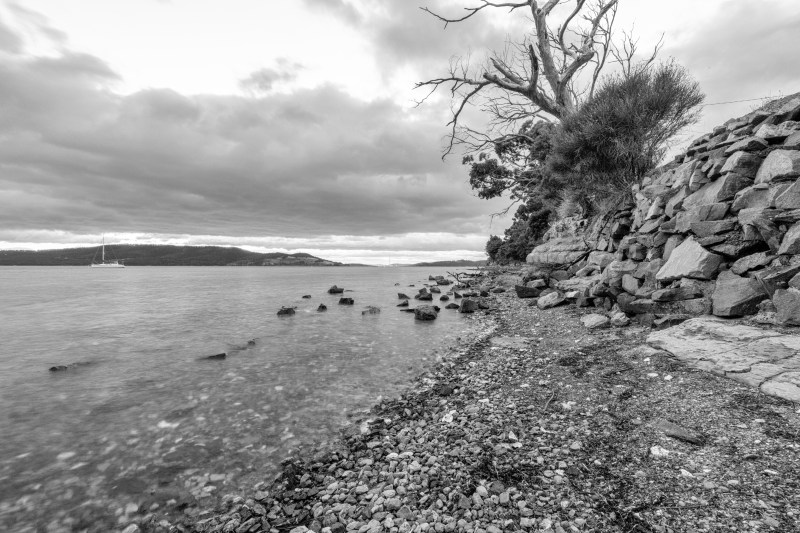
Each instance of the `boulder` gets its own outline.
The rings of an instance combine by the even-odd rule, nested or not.
[[[526,257],[526,262],[530,264],[545,266],[559,267],[563,266],[566,267],[578,261],[589,253],[589,248],[585,240],[580,237],[563,237],[552,239],[534,248],[532,252]]]
[[[414,316],[416,320],[425,321],[430,321],[434,320],[439,316],[436,310],[433,306],[427,305],[422,305],[414,309]]]
[[[547,282],[543,279],[537,279],[529,281],[524,285],[529,288],[542,289],[543,289],[547,287]]]
[[[344,288],[340,288],[335,285],[328,289],[328,293],[331,294],[340,294],[344,292]]]
[[[696,298],[703,295],[702,290],[696,285],[692,284],[688,284],[683,286],[662,289],[654,291],[650,296],[650,299],[657,302],[668,302],[688,300]]]
[[[473,313],[478,310],[478,301],[467,298],[463,298],[461,302],[459,308],[459,313]]]
[[[690,225],[690,231],[695,234],[699,238],[701,238],[731,231],[738,225],[738,221],[735,217],[730,219],[726,219],[713,221],[702,221],[692,222]]]
[[[637,298],[626,293],[617,296],[617,303],[621,311],[630,315],[636,314],[637,315],[652,313],[655,309],[657,304],[650,299],[642,298]]]
[[[448,295],[442,295],[441,297],[440,295],[439,301],[449,301],[449,299],[450,299]]]
[[[319,304],[317,311],[320,312],[327,311],[327,306],[323,304]]]
[[[565,296],[561,292],[555,291],[540,297],[537,301],[537,307],[542,310],[558,306],[565,302],[566,300]]]
[[[752,152],[758,152],[768,147],[768,142],[762,138],[751,136],[736,142],[730,146],[725,151],[725,156],[739,151]]]
[[[290,316],[295,314],[295,309],[291,307],[282,307],[277,313],[278,316]]]
[[[777,253],[780,255],[785,254],[800,254],[800,222],[793,225],[785,234]]]
[[[445,309],[459,309],[459,304],[454,303],[450,303],[445,306]]]
[[[737,151],[728,158],[721,170],[722,174],[733,172],[753,180],[763,160],[763,158],[755,154],[743,151]]]
[[[799,273],[792,277],[788,283],[789,288],[794,288],[800,290],[800,273]]]
[[[712,296],[712,313],[717,316],[724,317],[733,317],[756,314],[758,310],[758,304],[768,296],[760,282],[754,279],[741,277],[729,271],[723,271],[717,279],[715,290]]]
[[[541,292],[541,290],[537,288],[525,286],[517,285],[516,284],[515,289],[516,293],[519,298],[535,298],[539,296]]]
[[[609,265],[610,263],[614,261],[615,257],[613,253],[601,251],[594,251],[589,254],[587,262],[590,264],[597,265],[602,269]]]
[[[398,293],[398,299],[405,300],[411,299],[404,293]]]
[[[782,265],[778,264],[756,272],[755,276],[763,285],[766,291],[771,295],[779,288],[783,288],[784,284],[788,284],[789,281],[800,272],[800,264]]]
[[[622,278],[622,288],[628,293],[632,294],[636,294],[640,288],[642,284],[641,280],[636,278],[630,274],[624,274]]]
[[[304,295],[303,294],[302,299],[311,299],[311,295]]]
[[[426,291],[418,294],[414,297],[415,299],[423,301],[432,301],[434,295],[430,292]]]
[[[777,289],[773,297],[773,301],[777,310],[777,323],[784,325],[800,325],[800,290],[791,287],[787,289]]]
[[[778,142],[782,141],[800,129],[800,123],[793,121],[787,121],[777,124],[764,124],[759,127],[754,134],[756,137],[764,139],[769,142]]]
[[[397,304],[397,307],[408,307],[409,305],[409,301],[407,300],[405,300],[399,304]]]
[[[774,198],[774,207],[777,209],[795,209],[800,208],[800,179],[798,179]]]
[[[684,208],[716,203],[722,202],[733,199],[737,192],[753,184],[751,178],[735,173],[729,173],[704,186],[697,191],[686,198],[683,203]]]
[[[367,308],[366,309],[362,311],[362,315],[369,315],[380,314],[380,308],[379,308],[375,306],[367,306]]]
[[[768,183],[775,181],[793,179],[800,176],[800,151],[790,150],[776,150],[769,153],[757,172],[755,179],[755,184]]]
[[[783,146],[788,149],[800,149],[800,130],[790,135],[784,142]]]
[[[617,312],[612,316],[611,321],[611,325],[618,327],[626,326],[630,324],[630,320],[625,313],[621,312]]]
[[[736,194],[731,209],[732,212],[736,213],[744,209],[761,208],[765,208],[769,207],[769,198],[770,196],[769,189],[763,185],[757,186],[750,186],[743,189]]]
[[[658,281],[665,282],[686,277],[698,279],[713,279],[723,260],[721,256],[707,251],[695,241],[693,237],[689,237],[683,242],[670,254],[669,258],[655,276]]]
[[[598,329],[608,327],[610,323],[610,319],[604,315],[596,314],[592,314],[581,317],[582,324],[588,329]]]
[[[352,298],[347,297],[344,297],[340,298],[338,303],[341,305],[354,305],[354,299]]]
[[[675,218],[675,232],[681,233],[685,233],[689,231],[692,223],[707,221],[723,220],[729,208],[729,204],[725,202],[718,202],[718,203],[698,205],[689,207],[682,211],[678,212]]]
[[[731,270],[734,274],[741,275],[749,271],[768,265],[776,257],[766,252],[759,252],[754,254],[748,255],[740,258],[731,266]]]
[[[227,358],[227,354],[223,352],[224,353],[212,354],[214,355],[205,356],[204,359],[213,360],[223,360]],[[58,365],[60,366],[50,368],[50,371],[66,370],[70,367],[62,365]]]

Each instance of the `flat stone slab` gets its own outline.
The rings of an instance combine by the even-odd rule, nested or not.
[[[746,325],[740,321],[713,317],[700,317],[688,320],[677,326],[651,333],[646,341],[650,346],[666,351],[690,365],[759,388],[763,393],[800,403],[800,335],[790,335]]]

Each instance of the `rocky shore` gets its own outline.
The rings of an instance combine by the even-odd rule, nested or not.
[[[797,404],[763,395],[755,388],[687,366],[666,352],[645,345],[649,327],[586,329],[579,320],[590,311],[572,306],[541,310],[509,291],[480,298],[489,309],[472,314],[477,337],[445,357],[426,373],[401,397],[384,401],[326,445],[312,443],[284,463],[280,475],[224,497],[223,506],[169,521],[150,514],[124,531],[273,532],[382,532],[630,531],[653,532],[716,531],[791,531],[800,518],[800,413]]]

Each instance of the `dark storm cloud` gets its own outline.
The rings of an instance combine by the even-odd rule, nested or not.
[[[99,59],[86,55],[66,53],[56,58],[21,57],[0,63],[0,226],[6,229],[178,233],[217,235],[276,235],[301,238],[319,235],[382,235],[432,231],[462,234],[482,232],[488,207],[468,194],[462,167],[454,163],[442,164],[439,158],[441,117],[434,108],[409,112],[388,100],[360,101],[331,86],[252,98],[236,96],[187,96],[168,89],[150,89],[122,97],[104,88],[118,76]]]

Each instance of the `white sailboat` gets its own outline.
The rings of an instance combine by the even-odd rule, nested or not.
[[[93,261],[90,265],[91,268],[125,268],[125,265],[121,263],[117,260],[113,260],[105,261],[105,255],[104,234],[103,236],[101,250],[101,262],[97,262]]]

